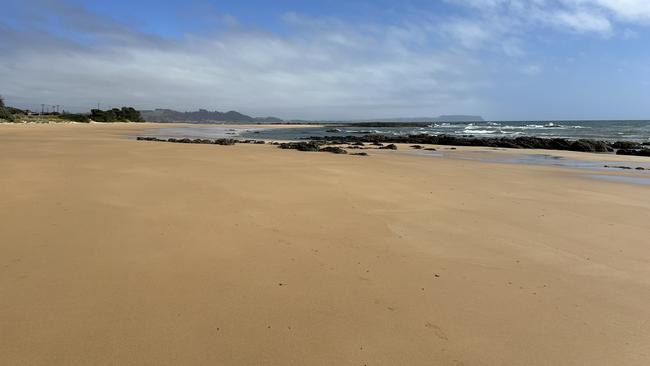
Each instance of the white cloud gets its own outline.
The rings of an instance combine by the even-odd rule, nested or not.
[[[612,30],[612,26],[609,20],[601,14],[594,12],[579,10],[574,11],[560,11],[549,14],[548,21],[562,27],[567,27],[576,32],[581,33],[590,33],[588,32],[599,33],[605,35],[611,34]]]
[[[10,99],[34,106],[43,103],[63,105],[73,109],[89,108],[99,102],[104,106],[130,104],[140,108],[169,107],[184,109],[208,108],[238,110],[256,115],[276,115],[287,118],[349,118],[407,114],[431,115],[457,112],[468,113],[478,111],[483,107],[477,93],[484,84],[479,62],[470,55],[443,48],[420,47],[423,39],[407,36],[414,33],[426,38],[427,30],[404,26],[385,27],[347,24],[335,19],[311,19],[291,14],[288,25],[301,28],[294,35],[286,36],[234,27],[223,29],[213,35],[190,35],[180,40],[160,39],[121,29],[118,42],[113,28],[102,28],[101,32],[89,32],[97,41],[86,45],[50,37],[41,41],[36,36],[26,43],[19,40],[27,34],[0,28],[0,38],[14,39],[13,45],[0,54],[0,78],[3,82],[3,93]]]
[[[621,0],[446,0],[451,3],[466,5],[451,15],[422,12],[398,17],[389,24],[382,22],[355,23],[335,18],[312,18],[289,12],[282,19],[286,28],[281,34],[248,28],[234,17],[217,14],[210,18],[219,23],[213,33],[188,34],[175,40],[145,34],[125,25],[88,12],[64,0],[27,0],[16,3],[38,5],[31,13],[28,8],[16,16],[24,23],[21,27],[0,21],[0,69],[1,91],[11,102],[36,107],[43,103],[63,105],[73,109],[87,109],[99,102],[104,106],[129,104],[139,108],[169,107],[184,110],[203,108],[224,110],[233,109],[255,115],[274,115],[287,118],[357,118],[408,115],[430,115],[454,113],[483,113],[494,105],[489,92],[497,95],[504,80],[553,72],[542,51],[533,46],[552,47],[542,28],[574,33],[576,38],[595,35],[604,42],[613,33],[625,38],[640,36],[635,30],[645,23],[649,6],[645,1]],[[41,25],[49,23],[39,15],[46,12],[56,19],[57,33]],[[490,83],[495,76],[501,83]]]
[[[650,23],[650,0],[446,0],[451,3],[464,5],[470,8],[478,9],[486,16],[492,18],[506,15],[512,19],[523,22],[553,25],[559,28],[580,33],[595,33],[608,36],[613,30],[613,23],[639,24],[644,25]]]
[[[639,22],[646,23],[650,22],[650,1],[646,0],[580,0],[579,2],[585,5],[590,5],[600,7],[610,11],[619,19],[626,22]]]

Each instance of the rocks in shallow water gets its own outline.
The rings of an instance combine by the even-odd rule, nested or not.
[[[328,146],[317,150],[323,152],[328,152],[336,154],[347,154],[347,152],[345,149],[335,146]]]
[[[237,141],[238,140],[230,139],[217,139],[212,142],[213,143],[219,145],[234,145]],[[205,143],[209,143],[211,142],[207,142]],[[206,140],[209,141],[211,140]]]
[[[424,148],[420,145],[411,145],[410,147],[414,149],[421,149]]]
[[[431,151],[438,151],[434,148],[425,148],[422,150]]]
[[[397,150],[397,146],[394,144],[390,144],[385,146],[380,147],[380,149],[395,150]]]
[[[612,151],[612,148],[608,146],[608,145],[601,141],[589,140],[584,139],[580,139],[572,142],[569,146],[568,150],[574,151],[587,152],[605,152]]]
[[[630,141],[617,141],[613,143],[610,146],[615,149],[638,149],[641,147],[638,143]]]
[[[646,170],[647,169],[643,167],[639,167],[633,168],[629,166],[625,166],[619,165],[614,166],[604,165],[605,168],[609,168],[620,169],[629,170],[633,169],[641,171],[644,170]]]
[[[616,154],[621,155],[645,156],[646,156],[650,157],[650,150],[649,148],[645,148],[643,149],[636,150],[628,149],[623,149],[617,150]]]
[[[359,153],[353,153],[350,155],[359,156],[368,156],[369,154],[365,152],[361,152]]]
[[[265,144],[265,141],[261,140],[238,140],[237,143],[254,144]]]
[[[577,140],[571,140],[563,138],[545,138],[528,136],[508,137],[484,137],[478,138],[449,135],[429,135],[425,134],[407,135],[390,135],[373,134],[369,135],[357,136],[351,135],[334,137],[330,136],[321,137],[317,136],[308,137],[308,140],[317,141],[335,141],[339,144],[347,143],[351,144],[357,142],[369,143],[375,146],[382,146],[386,144],[396,144],[400,143],[409,144],[414,146],[431,145],[474,146],[503,148],[534,149],[567,150],[590,152],[612,152],[618,146],[639,146],[639,144],[623,142],[611,143],[603,141],[583,139]]]

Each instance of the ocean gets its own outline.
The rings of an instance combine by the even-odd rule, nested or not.
[[[276,140],[295,140],[307,138],[311,136],[327,136],[364,135],[373,134],[396,135],[428,134],[435,135],[445,134],[458,136],[485,137],[505,137],[532,136],[549,138],[588,139],[611,141],[625,141],[650,142],[650,121],[556,121],[552,122],[538,121],[500,121],[437,123],[401,123],[397,125],[377,123],[370,127],[366,124],[322,123],[327,126],[265,129],[262,125],[258,128],[232,128],[218,124],[190,124],[180,127],[171,127],[149,132],[154,136],[160,137],[215,138],[231,137]]]
[[[365,127],[357,125],[344,125],[338,126],[333,123],[326,127],[265,130],[243,133],[243,137],[271,139],[298,139],[313,136],[332,136],[376,134],[395,135],[424,134],[430,134],[434,135],[445,134],[460,136],[487,137],[506,137],[529,136],[552,138],[587,139],[615,141],[619,140],[643,142],[650,142],[650,121],[557,121],[551,122],[529,121],[485,121],[487,122],[415,123],[409,126]]]

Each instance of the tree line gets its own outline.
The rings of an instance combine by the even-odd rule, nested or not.
[[[93,121],[98,122],[143,122],[145,121],[137,110],[132,107],[123,107],[121,108],[114,108],[106,110],[96,109],[92,109],[89,114],[87,113],[70,113],[64,112],[59,114],[58,112],[48,113],[47,115],[56,117],[64,121],[71,121],[85,123]],[[11,107],[5,105],[4,99],[0,95],[0,120],[15,122],[17,115],[27,115],[29,111],[25,111]]]

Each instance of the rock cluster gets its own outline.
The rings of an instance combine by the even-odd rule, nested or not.
[[[627,155],[642,156],[646,156],[650,157],[650,148],[643,148],[641,149],[621,149],[616,152],[619,155]]]
[[[585,139],[574,140],[562,138],[546,138],[527,136],[521,136],[513,138],[505,137],[498,138],[492,137],[480,138],[445,135],[411,135],[397,136],[377,134],[358,136],[351,135],[343,136],[326,136],[322,137],[314,136],[305,139],[330,144],[344,144],[367,143],[377,146],[382,146],[386,144],[395,144],[399,143],[412,145],[416,150],[419,146],[428,144],[439,145],[472,146],[529,149],[564,150],[586,152],[613,152],[618,150],[618,154],[650,156],[650,150],[639,143],[627,141],[621,141],[613,142]]]
[[[633,168],[629,166],[624,166],[620,165],[612,166],[606,165],[603,167],[608,168],[620,169],[629,170],[633,169],[638,170],[647,170],[643,167],[639,167]]]
[[[326,152],[328,152],[336,154],[347,154],[347,152],[345,149],[335,146],[329,146],[319,149],[319,151]]]
[[[162,139],[154,137],[137,137],[137,140],[144,141],[150,141],[167,142],[176,143],[199,144],[205,144],[228,145],[233,145],[236,143],[241,143],[243,142],[233,139],[219,138],[221,139],[191,139],[187,138],[177,139],[176,138]],[[253,140],[246,140],[249,141],[255,141]],[[261,143],[265,143],[262,140]]]
[[[280,143],[277,148],[284,149],[294,149],[300,151],[307,151],[316,152],[320,150],[320,147],[325,144],[322,142],[303,141],[301,142],[296,142]]]

